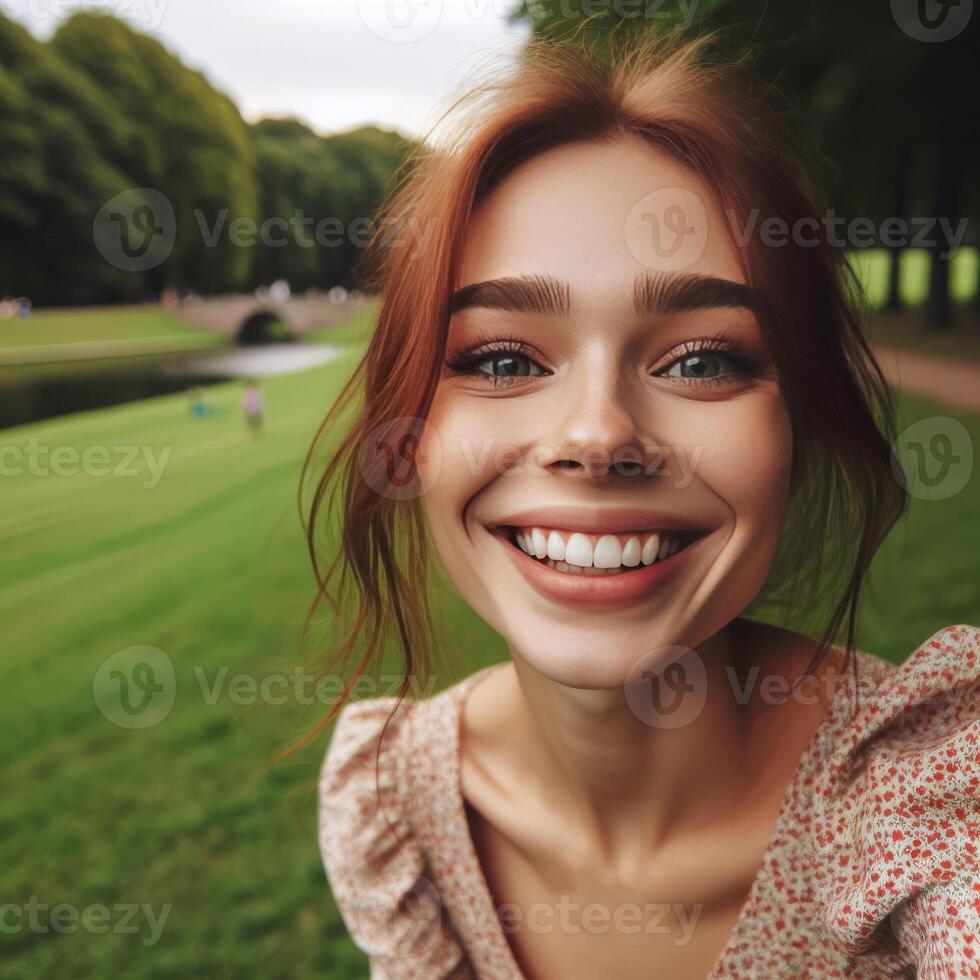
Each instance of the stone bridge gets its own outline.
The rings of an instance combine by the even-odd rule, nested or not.
[[[346,319],[356,310],[373,298],[352,292],[347,296],[330,298],[328,294],[298,295],[279,302],[267,297],[258,298],[254,295],[230,295],[206,298],[190,297],[165,307],[176,317],[193,326],[221,333],[244,345],[265,343],[301,338],[310,331],[332,326]]]

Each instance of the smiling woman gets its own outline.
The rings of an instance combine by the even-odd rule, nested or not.
[[[406,662],[402,695],[342,705],[320,778],[320,849],[343,919],[379,977],[832,977],[969,976],[977,931],[978,631],[967,626],[942,630],[898,669],[853,646],[858,602],[868,564],[905,502],[892,467],[889,395],[853,313],[846,262],[828,243],[774,247],[739,230],[815,219],[816,206],[741,70],[719,64],[709,43],[653,37],[614,48],[610,61],[566,42],[534,41],[511,74],[475,92],[455,141],[418,158],[388,208],[394,221],[424,214],[424,232],[410,242],[376,243],[379,320],[363,360],[320,431],[327,433],[361,394],[355,418],[321,474],[309,511],[310,546],[322,598],[356,599],[353,619],[334,656],[357,676],[374,667],[392,637]],[[427,611],[430,547],[461,597],[506,640],[511,658],[421,701],[402,698],[427,670],[436,641]],[[339,490],[343,549],[324,573],[315,544],[334,490]],[[745,614],[762,597],[786,607],[786,625],[764,625]],[[814,637],[786,626],[820,616]]]

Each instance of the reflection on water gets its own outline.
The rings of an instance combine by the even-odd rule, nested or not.
[[[193,385],[205,385],[242,377],[271,377],[303,370],[334,360],[343,349],[329,344],[285,343],[246,348],[229,348],[160,357],[103,361],[98,367],[69,364],[50,367],[42,372],[26,374],[0,368],[0,429],[74,413],[186,390]]]
[[[281,375],[303,370],[336,359],[342,348],[327,344],[284,343],[242,348],[225,349],[185,355],[177,366],[171,366],[168,370],[186,377],[193,375],[217,375],[227,377],[264,377]]]

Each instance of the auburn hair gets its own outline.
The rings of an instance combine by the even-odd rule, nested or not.
[[[351,679],[329,713],[297,746],[306,744],[340,711],[354,681],[394,645],[401,657],[399,703],[415,678],[427,679],[440,640],[432,626],[427,530],[418,496],[384,493],[383,454],[375,451],[380,432],[386,447],[398,447],[414,480],[413,452],[440,375],[461,249],[471,212],[507,175],[529,158],[564,144],[638,136],[688,166],[713,193],[731,225],[746,229],[776,217],[793,229],[820,218],[811,188],[773,107],[772,94],[756,82],[745,60],[726,57],[714,35],[690,39],[652,32],[611,38],[601,47],[566,38],[534,37],[509,69],[470,88],[438,123],[457,122],[436,141],[417,143],[384,206],[361,271],[365,288],[378,293],[377,322],[361,359],[320,426],[304,464],[299,501],[318,590],[306,622],[324,601],[344,628],[334,639],[331,663],[351,670]],[[757,601],[821,636],[811,669],[841,636],[852,663],[862,583],[876,550],[904,508],[905,494],[893,461],[894,409],[888,387],[861,331],[858,313],[860,292],[845,254],[824,240],[773,247],[754,236],[733,243],[747,281],[760,298],[754,312],[777,365],[793,435],[791,496],[783,535],[769,577]],[[314,479],[313,498],[304,506],[304,485]]]

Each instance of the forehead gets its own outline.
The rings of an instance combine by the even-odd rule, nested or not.
[[[607,142],[570,144],[543,152],[509,174],[475,210],[465,232],[458,286],[493,278],[526,275],[551,275],[569,282],[572,305],[629,301],[634,277],[646,273],[694,273],[745,282],[722,213],[708,187],[694,172],[660,149],[633,135]]]

